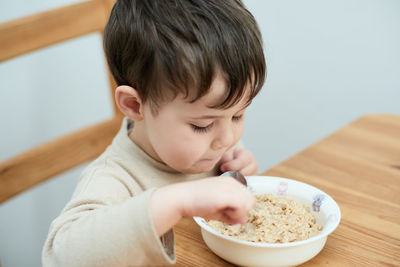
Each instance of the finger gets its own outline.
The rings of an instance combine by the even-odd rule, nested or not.
[[[237,218],[238,219],[233,219],[227,216],[224,216],[222,220],[226,223],[231,224],[229,225],[241,224],[245,224],[247,221],[247,217]]]
[[[236,159],[223,163],[220,168],[222,172],[231,171],[238,171],[246,166],[248,162],[246,162],[243,158],[239,158],[237,159]]]
[[[243,215],[239,214],[236,210],[231,208],[227,208],[226,210],[225,208],[223,215],[224,215],[223,218],[225,220],[231,224],[243,224],[247,222],[247,216],[246,218],[247,212]]]
[[[247,222],[247,217],[235,218],[233,218],[226,214],[222,212],[219,213],[211,214],[202,217],[207,220],[215,220],[223,222],[231,225],[238,224],[243,224]]]
[[[242,153],[246,153],[247,150],[243,149],[237,149],[233,151],[233,158],[235,159],[240,157],[244,154]]]
[[[233,157],[234,151],[232,150],[225,152],[221,158],[220,162],[223,163],[233,160]]]
[[[222,212],[232,219],[239,219],[245,217],[252,208],[254,204],[255,200],[254,197],[247,188],[241,186],[240,191],[240,193],[236,194],[237,197],[233,200],[231,201],[229,206],[223,209]]]
[[[250,165],[245,166],[241,169],[238,171],[241,173],[245,176],[257,175],[258,170],[258,166],[256,162],[253,162],[249,164]]]
[[[230,208],[225,208],[223,212],[225,216],[226,216],[233,220],[239,220],[239,221],[243,220],[244,217],[245,219],[248,212],[247,208],[242,210]],[[245,208],[248,205],[244,205]]]
[[[248,165],[253,161],[254,161],[254,158],[251,152],[245,149],[237,149],[233,151],[232,152],[232,159],[228,161],[221,161],[220,169],[222,172],[231,171],[238,171]]]

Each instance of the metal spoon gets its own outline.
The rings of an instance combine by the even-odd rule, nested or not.
[[[245,178],[240,172],[236,171],[227,171],[229,172],[225,172],[220,175],[221,176],[228,176],[232,177],[241,183],[245,186],[247,187],[247,182]]]

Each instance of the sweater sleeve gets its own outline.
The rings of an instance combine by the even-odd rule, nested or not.
[[[172,229],[160,239],[155,230],[149,208],[151,196],[155,188],[144,191],[134,196],[129,196],[129,191],[124,183],[119,180],[108,177],[96,177],[96,182],[92,179],[80,182],[73,198],[67,205],[59,217],[55,219],[51,225],[49,233],[42,252],[42,266],[142,266],[163,265],[175,263],[175,254],[174,235]]]

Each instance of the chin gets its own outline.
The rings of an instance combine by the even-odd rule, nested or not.
[[[191,165],[187,167],[188,166],[182,167],[184,166],[176,166],[175,169],[172,165],[171,167],[180,172],[186,174],[200,174],[209,172],[213,170],[216,166],[219,161],[215,162],[216,161],[197,161]]]
[[[187,174],[199,174],[207,172],[211,170],[212,170],[212,168],[209,170],[205,170],[193,169],[189,169],[181,171],[182,173]]]
[[[213,170],[215,166],[215,165],[211,166],[198,166],[186,168],[180,169],[177,170],[185,174],[199,174],[209,172]]]
[[[207,166],[201,167],[200,166],[192,169],[190,169],[185,173],[192,174],[199,174],[208,172],[212,171],[215,167],[215,164],[211,166]]]

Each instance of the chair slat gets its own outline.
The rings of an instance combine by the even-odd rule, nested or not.
[[[118,131],[121,124],[122,118],[118,116],[106,121],[49,142],[32,149],[15,157],[0,163],[0,203],[50,178],[67,170],[90,160],[100,155],[111,142],[113,138]]]
[[[36,14],[4,23],[0,25],[0,62],[38,49],[44,47],[87,34],[95,32],[101,32],[108,19],[109,10],[105,10],[104,2],[112,2],[104,0],[94,0],[83,2]]]

